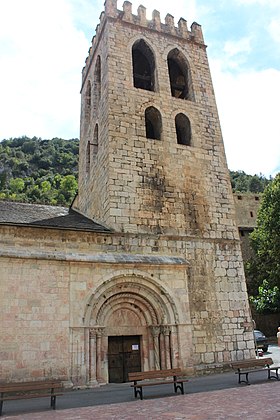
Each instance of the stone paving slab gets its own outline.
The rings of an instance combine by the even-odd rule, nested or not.
[[[248,386],[244,385],[237,388],[226,389],[217,391],[202,392],[194,394],[188,394],[162,398],[147,399],[124,403],[52,411],[52,410],[36,413],[25,413],[15,416],[11,415],[2,417],[2,419],[15,420],[59,420],[63,419],[70,420],[144,420],[162,420],[167,419],[178,420],[182,419],[199,420],[230,420],[234,419],[275,420],[280,419],[280,382],[271,382],[265,384]]]

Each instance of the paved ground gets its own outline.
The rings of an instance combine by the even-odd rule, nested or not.
[[[174,396],[171,385],[145,388],[143,401],[135,400],[128,384],[111,384],[98,388],[68,392],[57,400],[57,411],[48,410],[49,400],[44,399],[23,400],[5,403],[2,418],[9,420],[22,420],[26,419],[35,420],[54,420],[59,419],[74,420],[100,420],[125,420],[130,419],[137,420],[147,419],[152,420],[165,419],[218,420],[229,419],[280,420],[280,382],[272,381],[268,383],[262,371],[251,376],[251,386],[237,384],[237,376],[232,372],[193,378],[185,385],[186,394]],[[280,363],[280,348],[272,346],[266,356],[272,356],[275,362]]]
[[[98,420],[126,420],[130,419],[137,420],[145,419],[154,420],[174,419],[207,420],[213,419],[218,420],[224,419],[229,420],[234,419],[275,420],[280,419],[280,403],[279,399],[280,387],[280,382],[262,384],[262,385],[247,386],[245,385],[238,388],[184,395],[180,395],[173,397],[160,398],[117,404],[112,404],[97,406],[51,411],[46,411],[38,413],[28,413],[17,416],[3,417],[9,419],[22,420],[26,419],[35,420],[59,420],[63,419],[72,420],[89,420],[93,419]]]

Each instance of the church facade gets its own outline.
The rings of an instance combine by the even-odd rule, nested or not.
[[[0,263],[1,297],[1,378],[8,380],[27,380],[57,377],[73,386],[94,386],[102,383],[126,381],[128,372],[133,371],[181,367],[186,374],[195,374],[221,368],[232,360],[254,357],[255,349],[235,209],[205,45],[200,25],[193,23],[190,29],[182,17],[176,27],[172,15],[167,15],[163,24],[159,12],[154,10],[152,20],[147,20],[145,7],[139,6],[137,15],[133,15],[131,2],[125,1],[122,10],[117,10],[117,0],[107,0],[82,73],[80,158],[79,163],[79,192],[69,211],[62,208],[11,203],[0,203],[1,258]]]

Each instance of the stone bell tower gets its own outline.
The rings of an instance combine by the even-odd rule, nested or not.
[[[107,274],[100,279],[99,266],[90,268],[86,278],[99,283],[93,287],[92,298],[87,305],[89,325],[102,326],[108,337],[104,338],[101,354],[105,355],[110,336],[131,336],[137,329],[145,360],[142,365],[145,369],[171,365],[200,370],[238,358],[254,356],[254,345],[239,236],[235,220],[235,210],[216,103],[202,31],[199,24],[193,23],[190,28],[182,17],[175,27],[173,18],[169,13],[163,22],[158,11],[154,10],[151,20],[147,20],[145,7],[139,5],[137,15],[133,15],[131,2],[124,2],[122,11],[117,10],[117,0],[107,0],[82,73],[80,158],[79,167],[79,193],[73,205],[74,209],[110,230],[101,238],[96,238],[96,244],[88,247],[91,253],[98,252],[96,258],[105,261],[106,270],[111,270],[113,279],[109,285]],[[121,315],[117,319],[113,303],[109,305],[112,315],[107,319],[96,309],[103,305],[105,314],[111,298],[116,301]],[[151,313],[150,319],[146,318],[146,312]],[[162,350],[160,359],[158,349]]]
[[[79,197],[75,204],[77,209],[86,216],[116,231],[145,233],[170,234],[237,239],[237,231],[234,225],[234,207],[220,126],[205,46],[200,25],[194,22],[189,30],[186,20],[181,18],[175,28],[173,17],[169,13],[162,24],[159,12],[154,10],[152,20],[147,20],[145,7],[139,6],[137,15],[132,15],[132,4],[125,0],[122,11],[117,10],[117,0],[107,0],[83,70],[79,180]]]

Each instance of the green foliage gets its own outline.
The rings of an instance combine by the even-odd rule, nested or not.
[[[233,192],[245,192],[258,193],[262,193],[268,184],[271,182],[272,178],[268,179],[263,176],[262,174],[258,175],[249,175],[242,171],[230,171],[230,175]]]
[[[45,140],[35,137],[31,138],[25,137],[4,140],[0,144],[0,198],[18,201],[58,205],[69,205],[73,199],[77,191],[78,159],[79,143],[78,139],[66,140],[55,138],[51,140]]]
[[[0,142],[0,199],[10,199],[18,201],[64,205],[69,205],[74,197],[77,189],[79,139],[63,140],[65,139],[55,138],[48,140],[35,137],[31,138],[25,137],[5,139]],[[266,179],[263,175],[248,175],[241,171],[230,171],[232,187],[234,192],[248,192],[257,193],[262,192],[271,180]],[[24,184],[24,188],[19,188],[19,181],[12,181],[10,180],[21,179]]]
[[[250,236],[250,242],[254,252],[254,256],[247,265],[246,269],[248,274],[252,280],[255,287],[251,292],[256,295],[258,289],[257,288],[263,284],[264,280],[267,281],[269,289],[273,290],[276,285],[280,290],[280,203],[280,172],[266,188],[262,195],[262,198],[257,218],[257,226]]]
[[[9,186],[12,193],[19,193],[23,191],[25,186],[24,180],[20,178],[12,178],[9,183]]]
[[[258,287],[258,296],[251,296],[250,299],[251,302],[254,306],[257,312],[262,314],[280,312],[280,292],[279,287],[275,286],[271,288],[268,281],[264,280],[261,286]]]

